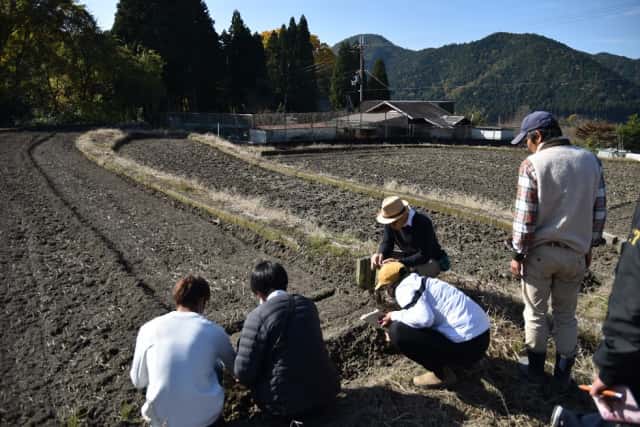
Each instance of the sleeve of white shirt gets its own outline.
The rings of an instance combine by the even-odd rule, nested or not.
[[[133,384],[136,388],[141,389],[147,387],[149,381],[148,376],[148,372],[146,360],[146,356],[147,352],[150,347],[146,342],[144,325],[140,330],[137,336],[136,343],[132,365],[130,373],[130,377]]]
[[[218,336],[216,340],[220,359],[224,365],[225,369],[233,374],[235,355],[236,357],[235,351],[226,332],[219,326],[219,332]]]
[[[412,308],[391,312],[391,321],[398,321],[413,328],[426,328],[432,326],[434,319],[434,315],[433,311],[426,301],[423,294]],[[415,291],[409,287],[398,289],[397,301],[401,306],[409,303],[413,298]]]

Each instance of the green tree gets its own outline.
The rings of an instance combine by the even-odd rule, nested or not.
[[[335,65],[336,56],[331,49],[326,43],[322,43],[317,36],[313,35],[311,37],[311,41],[314,51],[314,61],[316,72],[316,76],[318,91],[318,99],[329,100],[332,73]]]
[[[617,132],[619,136],[622,140],[623,145],[625,149],[636,151],[640,151],[640,118],[637,113],[628,117],[627,122],[617,127]]]
[[[120,0],[118,6],[112,31],[121,41],[135,49],[139,46],[154,50],[160,54],[164,61],[163,78],[167,91],[167,108],[172,110],[189,111],[208,110],[222,104],[218,90],[220,78],[221,60],[219,40],[205,3],[201,0],[183,0],[179,2],[168,0]]]
[[[375,61],[371,78],[368,79],[368,85],[366,95],[367,93],[366,99],[379,100],[386,100],[390,99],[390,95],[388,78],[384,61],[380,58]]]
[[[282,57],[283,53],[280,48],[280,42],[278,32],[274,30],[270,32],[265,49],[267,73],[273,97],[272,101],[276,107],[282,103],[284,99],[285,85],[281,69]]]
[[[352,84],[352,80],[359,69],[359,55],[355,46],[345,42],[340,44],[331,80],[330,97],[331,106],[335,109],[340,109],[354,107],[356,106],[359,98],[355,88]]]
[[[119,112],[119,120],[142,119],[151,122],[157,122],[162,102],[166,94],[162,74],[164,63],[160,55],[153,51],[141,48],[135,54],[128,46],[117,46],[113,58],[113,92],[112,96],[113,110]]]
[[[290,69],[292,85],[295,90],[290,97],[290,110],[295,111],[304,112],[316,110],[317,102],[317,86],[313,51],[313,47],[307,21],[304,15],[302,15],[296,28],[295,21],[291,18],[290,27],[295,27],[295,32],[289,33],[289,37],[295,36],[292,53],[290,61],[291,65]]]
[[[119,47],[113,37],[99,30],[94,19],[84,7],[70,0],[52,0],[45,2],[19,0],[0,3],[1,20],[10,26],[0,32],[0,116],[8,123],[32,120],[54,122],[99,122],[137,118],[156,104],[149,99],[154,95],[144,92],[136,100],[119,91],[118,81],[132,77],[129,73],[116,70],[123,64],[143,62],[144,66],[138,67],[137,72],[139,82],[157,82],[161,73],[158,68],[159,58],[151,52],[144,52],[139,55]]]
[[[222,39],[223,49],[226,65],[226,80],[228,108],[233,111],[246,111],[259,109],[268,102],[268,77],[265,54],[261,36],[257,33],[253,35],[242,19],[240,13],[236,10],[233,14],[231,23],[228,32],[223,32]]]
[[[296,94],[293,107],[289,98],[289,110],[296,111],[311,111],[316,109],[318,97],[328,99],[331,75],[335,61],[335,56],[329,46],[325,43],[321,43],[317,36],[310,34],[308,38],[310,46],[303,49],[308,31],[307,22],[302,16],[298,25],[297,39],[301,41],[296,44],[299,67],[302,71],[298,77],[301,81],[298,93],[307,93],[299,98]],[[286,27],[282,26],[280,30],[265,31],[261,33],[265,50],[268,74],[273,93],[274,107],[284,106],[285,89],[290,81],[288,74],[291,60],[289,56],[289,40],[279,38],[286,37]]]

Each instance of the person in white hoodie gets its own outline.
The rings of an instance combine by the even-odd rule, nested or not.
[[[490,322],[488,316],[481,307],[461,291],[448,283],[435,278],[423,277],[415,273],[410,273],[409,269],[400,262],[390,262],[382,266],[378,274],[377,290],[386,289],[389,296],[394,297],[401,309],[386,313],[381,320],[381,325],[387,329],[390,342],[404,355],[426,368],[427,372],[413,378],[413,385],[427,387],[439,387],[453,384],[456,380],[455,373],[451,370],[451,366],[471,366],[484,357],[490,342]]]
[[[138,334],[130,376],[134,386],[140,389],[146,388],[146,400],[141,411],[143,418],[154,427],[207,427],[215,424],[223,413],[224,391],[218,378],[220,366],[233,372],[235,353],[228,336],[223,328],[202,316],[210,295],[209,283],[201,277],[189,275],[177,282],[173,289],[176,310],[153,319],[142,326]]]

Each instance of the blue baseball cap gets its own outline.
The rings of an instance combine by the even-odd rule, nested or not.
[[[511,144],[516,145],[522,142],[525,137],[526,137],[527,133],[537,129],[542,129],[555,126],[559,126],[557,121],[550,112],[542,111],[536,111],[529,114],[523,119],[519,133],[511,142]]]

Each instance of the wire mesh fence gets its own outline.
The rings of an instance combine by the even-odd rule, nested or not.
[[[331,141],[342,141],[367,142],[378,140],[448,139],[456,136],[453,129],[435,129],[427,125],[413,122],[403,115],[395,113],[366,113],[339,111],[330,112],[296,113],[223,114],[213,113],[167,113],[167,122],[170,128],[213,132],[224,138],[240,142],[248,142],[260,144],[271,143]]]

